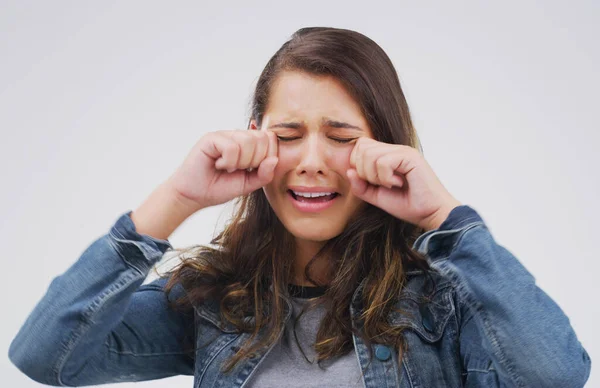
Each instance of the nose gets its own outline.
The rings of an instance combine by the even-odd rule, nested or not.
[[[296,169],[297,174],[306,174],[307,176],[324,175],[326,171],[326,164],[325,160],[327,151],[320,140],[318,135],[308,135],[302,146],[300,160]]]

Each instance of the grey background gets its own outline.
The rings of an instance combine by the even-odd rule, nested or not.
[[[0,208],[3,280],[1,284],[2,311],[0,345],[6,354],[0,359],[2,387],[33,387],[38,385],[19,373],[6,357],[9,343],[54,276],[66,270],[92,241],[105,233],[121,213],[138,206],[151,191],[176,168],[199,137],[209,130],[245,128],[251,90],[267,59],[299,27],[321,25],[355,29],[376,40],[388,53],[398,70],[429,163],[456,198],[480,211],[497,241],[514,253],[565,311],[594,362],[600,361],[598,265],[599,174],[598,135],[599,45],[599,3],[591,1],[549,2],[534,1],[484,2],[332,2],[311,0],[298,2],[149,2],[1,1],[0,6],[0,166],[1,179]],[[170,238],[175,247],[207,242],[228,216],[227,205],[201,211],[184,223]],[[144,383],[148,387],[192,387],[191,376]],[[600,386],[600,378],[593,372],[588,387]]]

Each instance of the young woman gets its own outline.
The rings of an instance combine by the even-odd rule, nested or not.
[[[31,378],[45,384],[71,386],[156,379],[180,374],[195,375],[194,387],[462,387],[583,387],[590,371],[590,359],[559,306],[536,285],[533,277],[509,251],[496,243],[478,212],[449,194],[425,161],[395,69],[386,54],[375,42],[354,31],[329,28],[303,28],[274,54],[259,78],[253,98],[249,130],[214,131],[200,138],[180,167],[137,208],[122,214],[107,234],[93,242],[67,272],[56,277],[11,344],[9,359]],[[182,251],[182,263],[152,283],[141,285],[151,268],[171,246],[167,238],[185,219],[199,210],[238,198],[237,213],[211,244]]]

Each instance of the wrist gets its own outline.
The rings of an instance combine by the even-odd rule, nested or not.
[[[427,231],[438,229],[441,225],[448,217],[452,210],[458,206],[462,205],[462,203],[455,199],[453,199],[441,207],[434,213],[423,221],[420,226]]]
[[[171,182],[170,179],[162,183],[163,189],[164,190],[170,202],[172,202],[179,210],[182,214],[187,214],[189,216],[202,209],[210,206],[204,206],[200,203],[180,193]]]
[[[197,211],[201,209],[197,204],[192,204],[189,199],[184,198],[178,195],[167,180],[157,187],[143,203],[136,209],[132,212],[130,216],[139,234],[145,234],[158,239],[167,240],[174,230],[178,228],[186,219]]]

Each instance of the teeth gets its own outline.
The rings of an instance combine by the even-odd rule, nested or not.
[[[333,192],[314,193],[301,192],[303,193],[293,191],[293,193],[297,196],[299,196],[309,198],[317,197],[326,196],[333,194]]]

